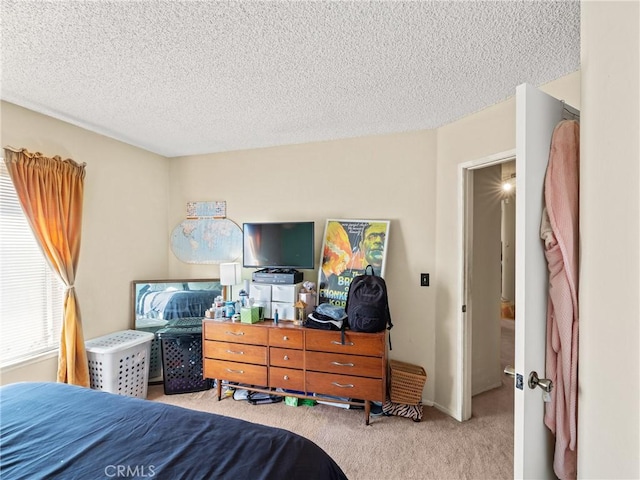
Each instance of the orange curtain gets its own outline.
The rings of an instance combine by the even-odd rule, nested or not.
[[[89,387],[89,374],[80,314],[74,286],[80,247],[85,164],[79,164],[69,159],[63,160],[58,156],[48,158],[39,153],[30,153],[24,149],[18,150],[9,147],[4,149],[7,168],[26,216],[42,250],[54,271],[58,274],[67,287],[64,297],[64,315],[61,338],[57,378],[60,382]]]

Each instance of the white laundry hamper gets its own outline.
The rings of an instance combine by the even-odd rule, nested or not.
[[[88,361],[91,388],[121,395],[142,398],[146,398],[149,374],[151,342],[155,338],[153,333],[135,330],[124,330],[86,341],[85,345]]]

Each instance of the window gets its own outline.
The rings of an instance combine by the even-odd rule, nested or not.
[[[23,361],[58,348],[63,317],[63,302],[64,284],[51,269],[39,247],[21,207],[4,161],[0,158],[0,356],[0,366],[5,366]]]

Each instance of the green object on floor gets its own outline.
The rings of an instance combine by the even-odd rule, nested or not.
[[[285,404],[291,406],[312,406],[316,405],[316,401],[312,399],[304,399],[296,397],[289,396],[285,396]]]

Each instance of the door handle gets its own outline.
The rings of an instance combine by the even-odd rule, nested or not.
[[[533,371],[529,374],[528,384],[529,388],[534,389],[538,386],[544,391],[548,393],[552,391],[553,385],[552,380],[548,379],[539,379],[537,372]]]
[[[515,368],[511,365],[507,365],[504,370],[503,373],[513,378],[517,377],[516,376]]]

